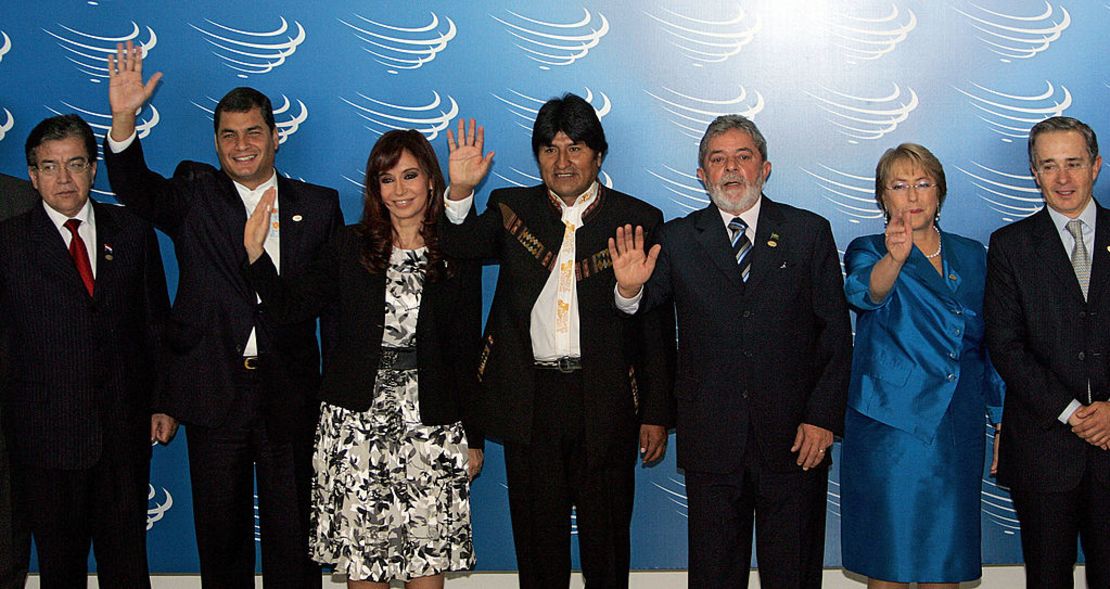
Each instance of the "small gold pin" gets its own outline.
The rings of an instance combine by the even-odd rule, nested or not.
[[[957,276],[954,274],[949,274],[948,278],[953,281],[957,280]]]
[[[767,243],[768,246],[773,248],[776,247],[777,247],[778,243],[777,241],[773,240],[769,240]]]
[[[303,216],[299,214],[294,214],[291,219],[295,222],[299,222],[303,220]]]
[[[104,257],[104,259],[108,261],[112,261],[114,258],[112,254],[106,254]]]

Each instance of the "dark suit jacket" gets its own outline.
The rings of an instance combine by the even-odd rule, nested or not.
[[[676,378],[678,466],[693,471],[724,473],[741,468],[745,451],[757,451],[765,467],[775,471],[797,470],[796,455],[789,452],[800,423],[808,423],[841,433],[850,371],[851,332],[839,261],[829,222],[816,214],[772,201],[763,195],[747,284],[742,281],[719,210],[713,205],[667,223],[658,234],[662,248],[654,273],[644,289],[640,312],[673,299],[678,316],[679,352]],[[745,449],[749,427],[753,428],[758,449]]]
[[[209,165],[186,161],[181,163],[170,180],[148,169],[138,139],[118,155],[106,145],[104,150],[110,183],[120,201],[137,215],[148,220],[173,239],[180,276],[167,336],[167,358],[163,385],[168,412],[183,422],[216,427],[224,421],[234,397],[235,377],[251,329],[255,326],[259,352],[269,356],[270,385],[263,400],[263,412],[277,424],[298,425],[313,422],[317,414],[315,396],[320,380],[320,363],[314,318],[279,327],[258,312],[256,296],[240,270],[247,261],[241,238],[247,217],[243,203],[229,176]],[[278,173],[281,263],[283,277],[296,278],[343,223],[336,191],[285,178]]]
[[[583,215],[583,225],[575,234],[582,376],[584,390],[587,463],[592,466],[617,464],[634,460],[640,423],[670,426],[674,420],[670,381],[674,342],[673,315],[665,310],[643,317],[627,317],[613,307],[614,278],[606,242],[624,224],[641,225],[650,233],[663,222],[660,210],[630,196],[601,187],[596,204]],[[550,274],[558,256],[564,231],[560,210],[543,186],[504,189],[492,191],[485,211],[477,216],[473,211],[462,226],[442,218],[440,225],[445,251],[458,258],[494,258],[501,264],[498,281],[486,328],[479,372],[483,387],[479,409],[479,422],[486,434],[513,443],[530,444],[535,390],[530,324],[531,311]]]
[[[89,297],[62,238],[41,205],[32,208],[29,212],[0,224],[0,318],[11,337],[10,385],[4,393],[5,428],[13,461],[44,468],[77,469],[92,467],[104,452],[129,453],[148,458],[150,413],[159,408],[151,396],[155,388],[156,359],[161,329],[169,308],[160,251],[152,227],[119,207],[94,203],[98,259],[94,297]]]
[[[1110,484],[1110,453],[1094,448],[1071,431],[1058,417],[1074,398],[1086,403],[1088,381],[1094,401],[1107,401],[1110,392],[1110,260],[1110,211],[1098,206],[1088,297],[1085,302],[1069,257],[1047,209],[995,231],[990,241],[985,302],[986,334],[991,358],[1007,385],[999,463],[1000,481],[1036,492],[1065,491],[1077,486],[1087,468],[1102,484]]]
[[[27,179],[0,173],[0,221],[16,216],[25,212],[40,201],[40,197],[31,184]]]
[[[342,229],[301,276],[294,280],[280,280],[268,255],[247,266],[245,274],[262,299],[262,311],[278,323],[297,322],[316,316],[329,303],[336,302],[338,332],[329,364],[324,372],[320,395],[323,401],[354,411],[367,411],[372,404],[373,377],[377,372],[381,355],[380,343],[385,331],[386,273],[371,274],[360,262],[361,242],[357,224]],[[445,264],[453,269],[451,274],[435,282],[425,281],[419,306],[416,336],[419,404],[422,424],[443,425],[464,420],[469,446],[478,449],[483,447],[483,439],[466,412],[476,400],[478,385],[476,374],[481,325],[481,269],[479,265],[448,260]]]

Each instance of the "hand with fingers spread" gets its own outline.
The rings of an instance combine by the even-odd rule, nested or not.
[[[112,115],[111,138],[120,142],[128,138],[134,132],[137,113],[150,98],[162,77],[162,72],[154,73],[145,84],[142,79],[143,47],[134,45],[129,39],[126,44],[118,43],[116,54],[107,56],[109,76],[109,98]]]
[[[464,125],[464,118],[458,118],[457,134],[448,129],[447,138],[449,153],[449,182],[451,186],[450,197],[454,200],[460,200],[472,194],[476,186],[484,179],[490,168],[494,155],[492,151],[483,155],[484,139],[484,127],[477,125],[473,118],[469,119],[469,127]]]
[[[616,237],[608,239],[608,247],[613,264],[613,268],[621,296],[628,298],[636,296],[652,274],[661,248],[659,244],[654,245],[645,253],[645,241],[643,227],[637,226],[634,231],[632,225],[626,225],[617,229]]]
[[[276,198],[276,189],[272,187],[266,190],[245,224],[243,241],[248,257],[249,263],[253,264],[264,252],[264,245],[270,230],[271,216]]]

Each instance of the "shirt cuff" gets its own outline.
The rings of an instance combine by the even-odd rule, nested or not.
[[[1066,425],[1069,424],[1070,417],[1083,405],[1077,400],[1073,399],[1069,405],[1065,409],[1058,417],[1059,421]]]
[[[444,198],[445,212],[446,216],[451,223],[457,225],[462,224],[465,220],[473,204],[474,196],[473,192],[468,196],[459,200],[453,200],[449,199],[451,187],[449,185],[445,192]]]
[[[643,290],[642,286],[636,294],[631,298],[626,298],[621,295],[619,291],[619,285],[614,285],[614,299],[616,307],[621,311],[627,314],[631,315],[636,313],[642,298]]]
[[[108,145],[112,153],[120,153],[129,147],[137,137],[137,129],[127,138],[121,141],[117,141],[112,138],[110,130],[106,135]]]

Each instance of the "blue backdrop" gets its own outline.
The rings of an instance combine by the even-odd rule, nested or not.
[[[883,228],[872,198],[874,165],[884,149],[908,140],[928,145],[947,167],[949,194],[942,219],[945,229],[985,241],[991,231],[1042,206],[1026,165],[1025,132],[1036,121],[1061,112],[1083,119],[1099,131],[1110,131],[1110,66],[1103,57],[1110,5],[1102,1],[1012,0],[751,0],[530,2],[372,1],[297,2],[49,0],[0,3],[0,170],[24,176],[23,141],[35,122],[54,113],[79,112],[102,134],[110,124],[105,56],[128,38],[146,46],[148,72],[165,71],[165,80],[141,115],[140,132],[150,165],[168,175],[181,158],[215,162],[210,113],[217,99],[235,85],[253,85],[273,98],[282,139],[278,162],[281,173],[339,189],[347,221],[359,218],[362,171],[372,142],[386,129],[414,127],[425,133],[446,161],[444,131],[458,116],[478,117],[487,129],[487,149],[497,150],[495,167],[478,200],[496,187],[539,182],[530,147],[531,120],[542,101],[570,90],[588,98],[601,116],[612,147],[601,180],[661,207],[670,219],[708,202],[695,176],[697,139],[714,115],[738,111],[755,119],[767,137],[774,169],[765,191],[779,201],[809,208],[831,219],[839,245]],[[671,451],[661,465],[639,471],[632,565],[636,568],[685,568],[685,490]],[[183,433],[172,445],[155,449],[149,517],[152,572],[197,571]],[[515,569],[500,446],[491,445],[473,499],[476,542],[481,569]],[[1020,562],[1019,533],[1008,494],[983,477],[984,560],[989,563]],[[826,564],[840,565],[838,472],[834,466],[830,488]],[[163,240],[172,294],[177,272],[170,245]],[[103,169],[96,183],[97,198],[112,201]]]

